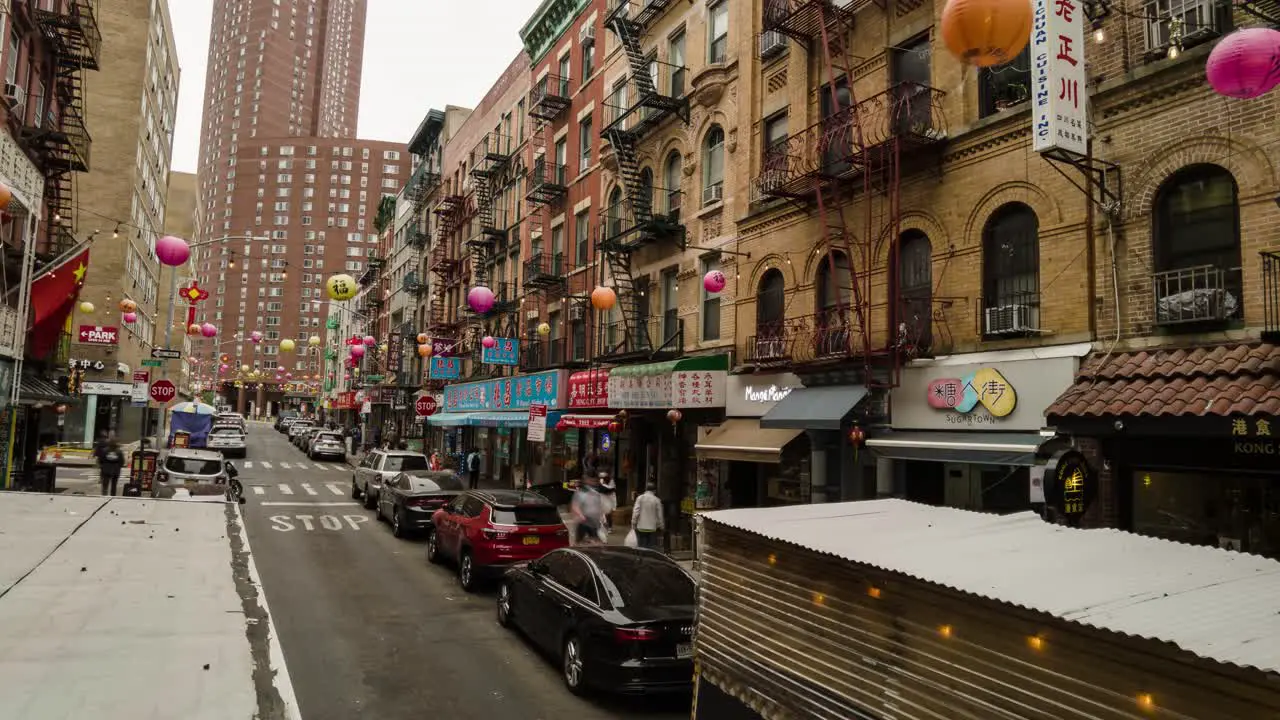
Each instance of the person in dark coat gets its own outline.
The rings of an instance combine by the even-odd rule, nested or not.
[[[124,453],[113,434],[95,450],[95,459],[97,460],[100,472],[101,491],[103,496],[116,496],[118,481],[124,462]]]

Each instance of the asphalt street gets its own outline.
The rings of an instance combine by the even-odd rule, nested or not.
[[[564,689],[556,663],[533,650],[524,639],[497,625],[493,594],[467,595],[447,568],[428,565],[423,542],[395,540],[387,527],[350,497],[352,471],[343,463],[309,461],[268,425],[250,423],[248,457],[237,461],[248,502],[242,507],[249,543],[278,633],[303,720],[349,720],[360,717],[396,720],[428,716],[460,720],[525,720],[637,718],[689,718],[688,699],[656,703],[631,699],[577,698]]]

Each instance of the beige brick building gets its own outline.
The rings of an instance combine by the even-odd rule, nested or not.
[[[154,254],[155,241],[164,233],[167,218],[166,205],[179,79],[179,71],[167,4],[153,0],[125,0],[100,5],[97,16],[103,39],[104,70],[86,76],[86,104],[94,110],[92,171],[79,177],[74,223],[83,235],[98,231],[92,247],[90,271],[81,295],[98,307],[92,317],[76,313],[71,323],[118,326],[121,330],[116,362],[137,368],[142,358],[149,357],[156,332],[164,326],[164,305],[160,303],[160,266]],[[125,297],[137,302],[139,320],[131,326],[123,323],[116,305]]]

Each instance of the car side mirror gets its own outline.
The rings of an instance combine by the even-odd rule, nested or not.
[[[545,565],[539,562],[532,562],[527,566],[530,572],[536,575],[541,575],[546,574],[547,570]]]

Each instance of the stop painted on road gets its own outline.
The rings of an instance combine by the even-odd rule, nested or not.
[[[307,532],[331,532],[347,530],[358,531],[361,524],[368,522],[368,517],[363,515],[325,515],[298,514],[294,515],[275,515],[270,517],[273,531],[288,532],[300,529]]]

